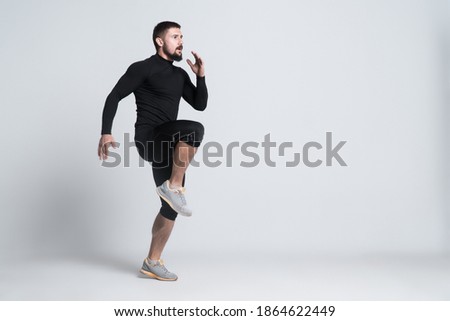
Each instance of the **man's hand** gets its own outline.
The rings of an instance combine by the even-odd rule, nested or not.
[[[106,160],[108,156],[108,149],[111,145],[114,149],[118,147],[112,135],[108,134],[105,134],[101,136],[98,147],[98,155],[100,160]]]
[[[194,73],[199,77],[204,77],[205,75],[205,71],[204,64],[202,59],[196,52],[192,51],[192,53],[195,59],[195,61],[194,65],[190,59],[186,59],[188,64],[191,68]]]

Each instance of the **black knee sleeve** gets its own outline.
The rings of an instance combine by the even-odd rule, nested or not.
[[[163,199],[161,199],[162,205],[159,212],[162,216],[172,221],[175,221],[178,214],[178,213],[171,208]]]

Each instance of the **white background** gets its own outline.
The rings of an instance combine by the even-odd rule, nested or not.
[[[196,119],[206,125],[205,141],[217,141],[225,146],[233,141],[261,143],[268,132],[274,142],[291,141],[298,153],[308,141],[316,141],[325,146],[325,132],[332,132],[334,145],[341,141],[347,141],[339,153],[349,166],[343,167],[334,161],[332,166],[285,168],[287,158],[271,156],[278,164],[274,169],[261,162],[256,168],[241,168],[238,161],[244,158],[235,149],[232,166],[190,168],[187,176],[188,200],[195,211],[192,218],[179,218],[166,250],[167,256],[214,253],[228,258],[263,257],[273,261],[284,255],[296,259],[313,252],[326,255],[427,254],[448,255],[450,243],[448,122],[449,118],[449,1],[226,1],[45,1],[2,1],[0,9],[0,65],[2,158],[0,172],[1,217],[0,232],[0,259],[4,262],[27,257],[44,258],[134,254],[140,259],[147,255],[152,221],[160,205],[155,192],[150,166],[140,167],[137,151],[131,147],[131,167],[103,168],[96,154],[101,125],[101,114],[106,96],[131,63],[148,57],[154,53],[151,37],[153,26],[164,19],[180,22],[184,36],[184,57],[188,58],[191,50],[198,51],[205,61],[209,94],[208,108],[201,114],[182,102],[179,119]],[[135,108],[134,97],[130,95],[120,103],[112,132],[117,141],[123,142],[125,132],[134,135]],[[311,154],[311,159],[326,157],[323,150]],[[194,78],[186,62],[177,63]]]

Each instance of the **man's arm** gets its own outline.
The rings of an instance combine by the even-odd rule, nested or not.
[[[102,127],[101,134],[111,134],[111,131],[114,117],[116,113],[118,107],[118,103],[124,98],[130,94],[140,86],[143,82],[147,74],[142,62],[136,62],[131,65],[120,79],[107,97],[106,101],[104,106],[102,118]]]
[[[196,75],[197,79],[197,87],[194,86],[190,80],[190,79],[186,72],[186,78],[185,85],[183,91],[183,97],[194,109],[202,111],[207,107],[208,93],[205,78],[205,72],[204,63],[201,57],[196,53],[192,52],[195,58],[195,63],[193,63],[188,58],[187,62],[193,71]]]
[[[107,159],[109,146],[117,147],[116,143],[111,133],[113,121],[120,101],[121,100],[130,94],[142,84],[147,74],[146,69],[142,64],[144,62],[136,62],[131,65],[119,80],[106,99],[102,116],[102,123],[101,136],[98,148],[98,155],[100,159]]]

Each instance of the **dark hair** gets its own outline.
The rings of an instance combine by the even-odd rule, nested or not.
[[[159,23],[154,27],[153,34],[153,42],[156,49],[157,51],[159,47],[156,41],[157,36],[162,38],[167,31],[168,29],[173,28],[181,28],[181,27],[178,23],[169,21],[164,21]]]

